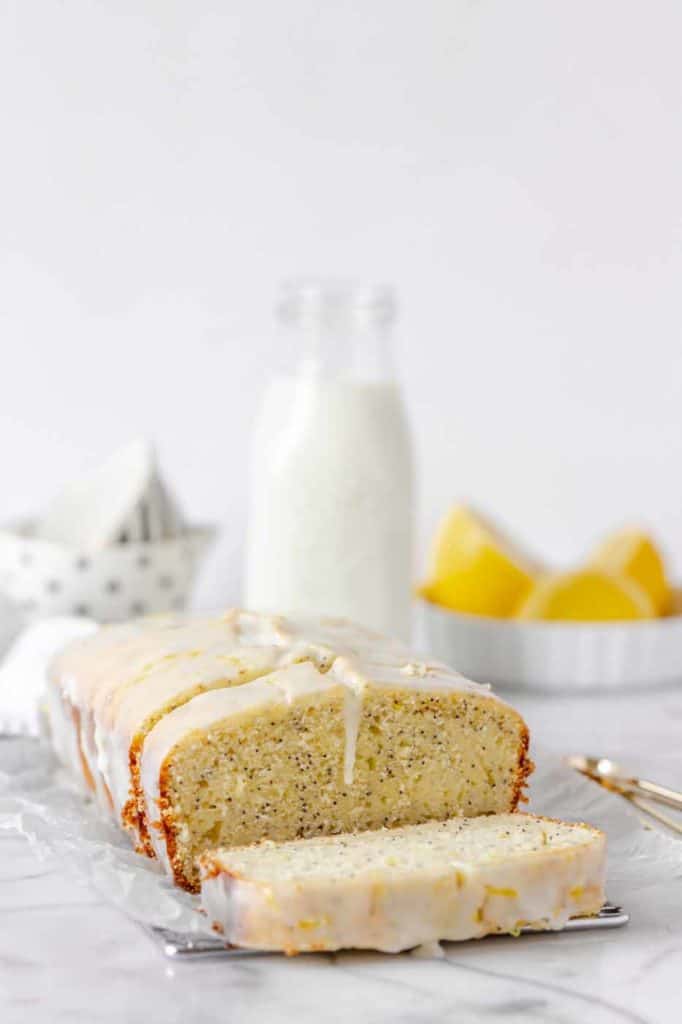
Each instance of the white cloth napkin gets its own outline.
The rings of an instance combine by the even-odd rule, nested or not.
[[[0,665],[0,735],[22,735],[37,736],[40,732],[40,707],[46,684],[46,675],[49,662],[59,649],[72,639],[89,635],[99,628],[95,622],[86,618],[66,617],[56,617],[43,620],[24,629],[11,645]]]
[[[23,622],[23,617],[17,604],[8,597],[5,593],[0,591],[0,662],[10,644],[15,638],[21,630]]]

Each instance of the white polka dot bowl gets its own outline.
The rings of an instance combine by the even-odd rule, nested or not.
[[[218,532],[212,527],[193,527],[174,538],[156,542],[115,544],[95,552],[84,553],[37,537],[34,523],[22,523],[0,529],[0,590],[19,607],[24,624],[54,615],[81,615],[103,622],[112,622],[184,608],[206,553]]]

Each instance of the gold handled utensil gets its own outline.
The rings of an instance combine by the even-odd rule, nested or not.
[[[676,791],[649,780],[629,775],[615,762],[607,758],[600,758],[583,755],[571,755],[565,759],[570,766],[603,786],[627,799],[642,812],[647,814],[677,833],[682,834],[682,824],[656,809],[653,804],[661,804],[682,812],[682,794]]]

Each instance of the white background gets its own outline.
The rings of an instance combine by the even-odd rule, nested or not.
[[[156,438],[166,471],[191,516],[222,522],[225,535],[201,589],[210,602],[239,597],[249,433],[264,379],[284,358],[270,312],[280,279],[308,273],[388,280],[400,291],[402,313],[396,348],[420,465],[422,546],[440,512],[456,496],[471,496],[545,556],[561,562],[578,556],[609,526],[635,517],[659,530],[682,570],[682,471],[680,303],[682,272],[682,5],[676,0],[479,0],[156,0],[0,0],[0,516],[34,513],[66,481],[138,433]]]

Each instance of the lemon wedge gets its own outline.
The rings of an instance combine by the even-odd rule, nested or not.
[[[517,610],[518,618],[527,619],[588,621],[625,620],[652,618],[657,614],[654,604],[648,593],[634,580],[595,569],[585,569],[577,571],[549,576],[539,581]]]
[[[633,580],[650,596],[657,614],[662,615],[670,609],[672,596],[666,576],[665,568],[662,556],[652,539],[645,533],[637,529],[627,528],[615,533],[606,539],[596,551],[590,560],[590,566]]]
[[[536,570],[531,561],[515,549],[495,528],[466,506],[458,505],[451,509],[438,528],[432,550],[430,579],[420,589],[419,593],[429,601],[460,612],[498,617],[508,617],[532,588]]]

